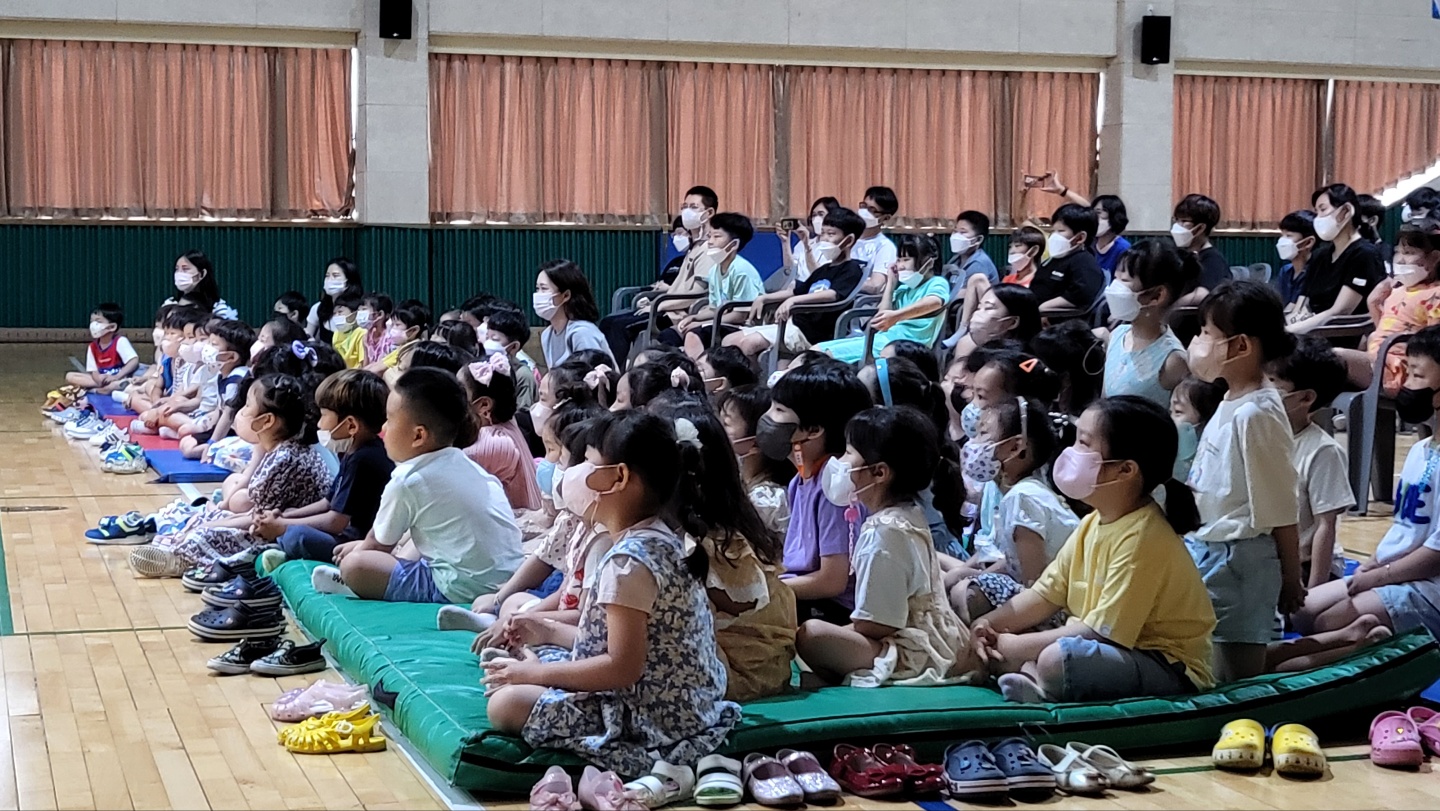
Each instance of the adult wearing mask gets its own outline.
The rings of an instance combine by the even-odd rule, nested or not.
[[[1307,278],[1305,296],[1293,314],[1286,330],[1295,334],[1305,334],[1339,317],[1364,313],[1367,297],[1379,282],[1386,278],[1383,260],[1375,243],[1363,238],[1360,229],[1358,195],[1346,184],[1334,184],[1319,189],[1311,196],[1315,214],[1314,229],[1322,244],[1316,250]]]

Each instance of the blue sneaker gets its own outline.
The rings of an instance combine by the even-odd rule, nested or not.
[[[64,431],[67,437],[75,439],[90,439],[100,432],[108,421],[100,417],[96,412],[86,411],[80,418],[73,422],[66,424]]]
[[[100,520],[97,528],[85,531],[86,542],[98,545],[133,545],[146,543],[154,530],[153,521],[148,521],[136,510],[120,516],[108,516]]]
[[[73,406],[57,410],[44,412],[47,417],[53,421],[63,425],[79,419],[83,414],[82,410]]]
[[[1055,791],[1056,781],[1052,770],[1040,762],[1035,753],[1025,741],[1019,738],[1008,738],[991,746],[991,753],[998,768],[1004,774],[1008,790],[1012,792],[1044,792]]]
[[[989,748],[982,741],[971,741],[952,746],[945,752],[944,765],[949,794],[956,799],[978,796],[1004,796],[1008,794],[1008,782],[1006,774],[1001,770]]]

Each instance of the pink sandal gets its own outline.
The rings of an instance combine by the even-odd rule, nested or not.
[[[1424,753],[1415,723],[1407,714],[1396,711],[1387,711],[1377,716],[1372,722],[1370,729],[1371,759],[1376,765],[1393,768],[1418,768],[1424,760]]]
[[[364,687],[328,682],[322,679],[299,691],[287,691],[272,705],[270,713],[274,720],[285,722],[297,722],[331,712],[342,712],[355,709],[368,701]]]
[[[1425,749],[1432,755],[1440,756],[1440,714],[1430,708],[1417,706],[1406,711],[1406,715],[1413,723]]]
[[[578,811],[582,808],[572,787],[572,780],[568,773],[560,766],[551,766],[532,789],[530,796],[530,809],[538,811]]]

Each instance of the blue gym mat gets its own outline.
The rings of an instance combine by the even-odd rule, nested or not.
[[[109,397],[96,395],[86,398],[87,403],[101,416],[106,418],[119,417],[129,417],[133,418],[139,416],[134,412],[130,411]]]
[[[146,459],[150,466],[158,475],[155,483],[199,483],[223,481],[231,473],[226,469],[196,460],[186,459],[180,450],[146,451]]]

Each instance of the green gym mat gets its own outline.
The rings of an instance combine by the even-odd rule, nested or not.
[[[1211,692],[1172,699],[1137,699],[1101,704],[1020,705],[1005,702],[994,690],[971,686],[867,689],[836,687],[761,700],[744,706],[744,719],[726,743],[730,754],[798,747],[823,752],[838,742],[871,743],[887,738],[912,744],[923,757],[937,758],[949,742],[1021,734],[1040,742],[1078,740],[1134,751],[1161,745],[1211,744],[1223,723],[1246,716],[1266,725],[1283,722],[1312,723],[1324,717],[1410,699],[1433,682],[1440,671],[1440,645],[1425,631],[1416,631],[1370,647],[1330,667],[1301,673],[1263,676],[1231,684]],[[292,561],[274,573],[298,622],[315,638],[326,638],[329,653],[348,677],[371,686],[381,681],[399,696],[390,717],[432,767],[457,787],[481,792],[526,793],[549,764],[580,765],[578,759],[554,750],[533,750],[521,740],[489,730],[477,658],[469,649],[471,633],[437,631],[435,605],[365,601],[315,593],[310,582],[311,562]]]

